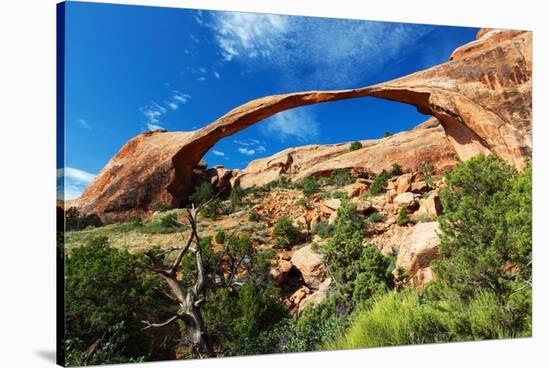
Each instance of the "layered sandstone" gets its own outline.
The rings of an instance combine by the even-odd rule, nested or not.
[[[262,185],[271,181],[284,174],[296,181],[308,176],[319,176],[329,174],[336,169],[358,169],[371,174],[378,174],[383,170],[390,171],[393,163],[398,163],[404,171],[418,171],[420,166],[427,163],[432,163],[437,172],[442,172],[456,165],[456,152],[446,136],[443,128],[435,118],[431,118],[411,131],[402,132],[383,139],[375,140],[361,141],[363,148],[350,152],[350,144],[346,143],[331,145],[312,145],[288,149],[269,157],[252,161],[242,172],[237,179],[242,188],[248,188],[255,185]]]
[[[437,118],[461,160],[465,160],[476,154],[493,152],[517,167],[523,167],[525,159],[531,156],[531,67],[531,32],[482,30],[477,40],[458,49],[450,62],[394,80],[363,88],[332,91],[312,91],[269,96],[253,100],[232,110],[212,123],[194,132],[156,132],[142,134],[128,142],[91,184],[76,203],[84,213],[97,213],[105,220],[128,217],[147,209],[161,201],[177,206],[184,202],[192,187],[193,168],[216,142],[277,113],[295,107],[331,101],[369,96],[401,102],[416,106],[420,112]],[[351,157],[365,164],[367,160],[360,157]],[[409,160],[405,155],[398,160]],[[374,148],[368,154],[375,154]]]

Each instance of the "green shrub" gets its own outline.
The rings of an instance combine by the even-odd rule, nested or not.
[[[259,213],[258,212],[254,210],[250,210],[248,217],[248,221],[251,222],[257,222],[261,220],[261,217]]]
[[[457,341],[509,338],[523,336],[521,331],[510,329],[507,325],[504,309],[495,293],[487,291],[474,294],[471,300],[465,303],[455,299],[438,302],[427,300],[425,295],[420,295],[415,289],[406,289],[400,293],[392,292],[381,295],[376,298],[374,303],[366,304],[355,313],[349,329],[324,345],[325,349],[347,349],[397,345],[403,345]]]
[[[296,244],[300,241],[301,235],[299,231],[293,224],[291,220],[287,217],[282,216],[278,218],[275,225],[273,230],[272,237],[274,241],[276,247],[280,248],[287,249]]]
[[[393,135],[392,133],[388,131],[384,131],[383,136],[385,137],[389,137]]]
[[[384,170],[373,180],[373,181],[367,192],[367,196],[376,196],[384,193],[385,192],[388,181],[391,176],[389,173]]]
[[[345,192],[341,191],[334,191],[330,193],[330,198],[332,198],[339,199],[343,201],[343,200],[347,200],[349,199],[349,195]]]
[[[408,209],[405,207],[404,207],[399,210],[399,211],[397,219],[397,224],[400,226],[404,226],[408,225],[409,221],[409,216]]]
[[[320,187],[315,178],[311,176],[305,178],[301,181],[300,185],[305,196],[310,196],[314,194],[319,192],[320,188]]]
[[[475,157],[463,163],[446,175],[449,186],[441,192],[441,197],[444,213],[439,220],[442,233],[440,247],[441,260],[435,263],[435,269],[443,282],[466,298],[473,293],[482,289],[496,290],[501,294],[509,294],[520,285],[529,286],[531,275],[531,231],[532,227],[531,166],[527,167],[521,174],[502,160],[493,155]],[[504,265],[514,265],[513,271]]]
[[[432,162],[424,162],[419,165],[419,170],[424,181],[425,179],[432,176],[436,173],[436,169]]]
[[[195,206],[199,206],[203,204],[209,200],[214,197],[214,188],[210,182],[204,181],[199,184],[199,185],[195,187],[193,193],[189,197],[189,202],[194,204]]]
[[[94,227],[99,227],[103,225],[101,220],[98,216],[94,214],[90,215],[81,215],[79,211],[76,207],[71,207],[65,211],[65,227],[66,231],[76,231],[84,229],[89,226]]]
[[[391,283],[391,278],[388,272],[389,259],[380,253],[374,245],[363,246],[362,239],[365,234],[365,228],[366,224],[363,218],[356,210],[355,206],[345,201],[338,210],[336,219],[334,223],[334,233],[332,238],[320,247],[326,265],[339,287],[339,291],[346,299],[358,302],[380,292],[384,291]]]
[[[334,225],[328,223],[328,221],[321,221],[314,225],[312,232],[317,235],[324,239],[332,236],[332,235],[334,231]]]
[[[403,174],[403,172],[399,164],[395,163],[393,163],[390,172],[390,176],[395,177],[395,176],[399,176]]]
[[[125,322],[120,322],[108,328],[100,339],[95,341],[99,343],[95,348],[94,352],[90,354],[89,347],[83,346],[84,341],[78,337],[68,338],[64,341],[64,364],[67,366],[82,366],[106,364],[135,363],[140,363],[145,361],[146,356],[127,356],[124,352],[126,343],[131,343],[125,331]]]
[[[172,208],[171,207],[168,203],[164,202],[159,202],[153,206],[153,208],[155,211],[164,212],[168,211]]]
[[[150,351],[151,336],[142,330],[141,320],[147,319],[151,311],[169,306],[162,294],[163,283],[158,278],[145,272],[146,260],[140,256],[130,254],[126,251],[111,248],[106,237],[92,238],[85,246],[73,249],[65,260],[64,268],[65,294],[65,320],[66,348],[71,356],[68,361],[79,362],[79,353],[86,350],[97,340],[103,337],[105,343],[110,341],[112,346],[109,354],[101,350],[84,363],[89,364],[122,362],[140,359],[144,356],[164,354],[160,351]]]
[[[256,342],[260,332],[269,329],[288,314],[279,302],[279,289],[274,286],[273,281],[269,273],[270,261],[273,257],[273,252],[258,251],[253,248],[250,238],[246,236],[227,235],[225,240],[223,249],[215,250],[212,246],[210,239],[204,237],[200,245],[204,260],[205,273],[210,280],[215,280],[221,276],[222,280],[218,281],[216,287],[207,290],[204,297],[207,301],[201,309],[205,324],[209,332],[209,338],[218,351],[225,355],[233,355],[252,354],[256,352]],[[184,259],[182,274],[188,275],[192,274],[195,267],[194,257],[190,255]],[[185,277],[182,282],[189,282]]]
[[[308,200],[306,198],[302,197],[303,198],[297,199],[299,200],[295,203],[300,206],[305,207],[307,208],[308,206]]]
[[[243,202],[243,198],[245,195],[245,191],[241,189],[240,185],[236,184],[232,189],[230,194],[229,197],[230,202],[233,209],[234,210],[239,207],[242,203]]]
[[[387,293],[377,298],[372,307],[358,311],[350,329],[345,333],[333,342],[328,344],[325,348],[332,349],[348,349],[396,345],[413,344],[411,333],[413,330],[413,322],[415,310],[418,308],[418,296],[415,291],[398,293],[394,292]]]
[[[203,208],[202,212],[204,216],[213,220],[216,220],[218,215],[218,210],[220,210],[222,202],[220,198],[216,198],[212,200]]]
[[[177,216],[175,213],[171,213],[164,216],[160,219],[160,225],[165,228],[177,227],[178,226],[177,221]]]
[[[221,229],[216,232],[216,234],[215,239],[216,243],[220,244],[224,244],[226,235],[224,230],[222,229]]]
[[[350,151],[353,151],[361,149],[363,147],[361,142],[357,141],[355,141],[350,144]]]
[[[278,353],[310,351],[317,350],[327,342],[333,340],[339,331],[348,326],[348,321],[347,310],[341,306],[338,300],[334,297],[329,297],[316,306],[309,306],[298,316],[284,319],[271,329],[259,334],[257,351],[260,353]]]
[[[368,220],[373,223],[381,222],[384,221],[385,217],[382,213],[378,212],[373,212],[373,213],[369,215]]]
[[[285,175],[281,175],[278,179],[274,180],[266,185],[266,191],[268,191],[271,189],[279,188],[282,189],[290,189],[295,187],[294,183],[292,181],[289,177]]]
[[[334,185],[339,187],[351,184],[355,182],[355,178],[351,174],[349,169],[339,169],[332,171],[330,176],[322,179],[323,185]]]

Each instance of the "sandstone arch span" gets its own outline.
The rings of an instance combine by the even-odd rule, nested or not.
[[[422,113],[436,117],[441,123],[460,158],[465,159],[479,153],[493,152],[519,168],[523,167],[525,158],[531,156],[531,33],[517,31],[481,30],[476,41],[455,50],[451,61],[398,79],[363,88],[332,91],[312,91],[269,96],[250,101],[234,109],[205,127],[193,132],[149,132],[141,134],[127,143],[102,171],[77,202],[84,213],[97,213],[105,219],[131,216],[151,208],[152,203],[167,202],[177,206],[186,196],[190,188],[193,168],[216,142],[279,112],[301,106],[361,97],[375,97],[414,105]]]

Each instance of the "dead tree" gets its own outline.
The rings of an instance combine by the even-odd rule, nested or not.
[[[200,296],[205,285],[205,274],[201,252],[199,244],[200,240],[197,230],[197,217],[200,211],[208,202],[196,208],[193,204],[187,211],[187,219],[189,223],[191,231],[188,238],[181,246],[173,248],[169,251],[178,251],[177,256],[173,263],[167,265],[165,262],[161,261],[152,253],[148,251],[147,255],[151,260],[153,265],[151,270],[162,277],[168,285],[171,292],[179,306],[177,313],[165,321],[160,323],[152,323],[148,321],[142,321],[145,325],[144,329],[155,327],[162,327],[180,320],[184,322],[189,332],[192,348],[201,356],[213,356],[213,351],[208,336],[207,330],[204,324],[200,310]],[[186,254],[194,254],[196,266],[196,273],[193,287],[187,292],[177,280],[177,272]]]

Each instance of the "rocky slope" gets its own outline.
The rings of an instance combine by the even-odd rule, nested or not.
[[[531,155],[531,67],[531,32],[489,30],[481,29],[476,40],[457,49],[449,62],[394,80],[367,87],[349,90],[303,92],[263,97],[249,102],[232,110],[212,123],[194,132],[153,132],[143,133],[129,141],[90,185],[81,198],[73,203],[84,213],[97,213],[105,222],[130,218],[136,214],[149,210],[157,203],[166,202],[175,207],[184,202],[193,185],[193,174],[202,157],[216,142],[276,113],[295,107],[330,101],[369,96],[402,102],[416,106],[420,112],[436,117],[460,159],[466,159],[476,154],[492,152],[520,168],[524,165],[524,160]],[[317,168],[304,168],[301,173],[318,173],[331,168],[317,164]],[[356,152],[351,158],[364,165],[369,165],[369,159]],[[395,157],[404,162],[415,161],[403,150],[402,155]],[[342,160],[330,158],[335,167],[345,165]],[[376,149],[367,147],[362,153],[376,154]],[[414,148],[420,145],[408,141]],[[388,152],[399,152],[388,148]],[[373,170],[381,169],[373,166]]]
[[[442,172],[453,167],[457,163],[456,152],[446,136],[438,120],[431,118],[410,131],[402,132],[383,139],[362,141],[363,148],[350,152],[350,143],[346,143],[331,145],[312,145],[288,149],[280,152],[270,157],[252,161],[243,171],[236,174],[235,179],[243,188],[266,184],[284,174],[296,181],[308,176],[325,176],[338,169],[352,169],[372,174],[378,174],[383,170],[390,170],[393,163],[398,163],[406,171],[417,171],[420,165],[428,163],[433,164],[437,172]]]
[[[267,190],[258,189],[249,191],[243,196],[241,205],[228,212],[223,211],[224,206],[219,206],[215,220],[201,215],[198,227],[201,237],[212,237],[215,247],[222,246],[215,240],[218,231],[222,230],[227,234],[248,235],[256,249],[272,249],[274,253],[270,273],[281,290],[284,304],[292,313],[297,314],[308,305],[320,303],[334,286],[321,255],[314,244],[321,245],[331,240],[332,234],[328,229],[323,235],[320,225],[326,229],[336,220],[338,210],[347,200],[354,204],[367,225],[367,230],[361,244],[374,244],[382,253],[395,255],[395,275],[402,271],[406,274],[404,283],[411,286],[423,287],[434,278],[429,263],[438,256],[437,218],[441,213],[439,191],[446,183],[437,175],[426,176],[420,172],[414,171],[390,178],[384,191],[377,196],[366,195],[373,180],[359,178],[347,185],[321,184],[318,192],[307,197],[307,207],[303,203],[305,196],[300,189],[293,187],[274,187]],[[175,209],[163,212],[158,211],[141,226],[128,226],[132,223],[119,224],[68,232],[65,237],[65,249],[67,253],[97,236],[108,236],[111,246],[135,252],[143,251],[155,246],[168,249],[181,241],[182,233],[185,238],[190,230],[186,228],[173,231],[147,231],[148,225],[159,222],[165,216],[175,214],[181,222],[185,222],[185,209]],[[273,239],[274,227],[279,217],[288,217],[301,232],[300,241],[287,249],[278,248]],[[405,207],[409,218],[408,223],[399,225],[397,220],[399,211]]]

